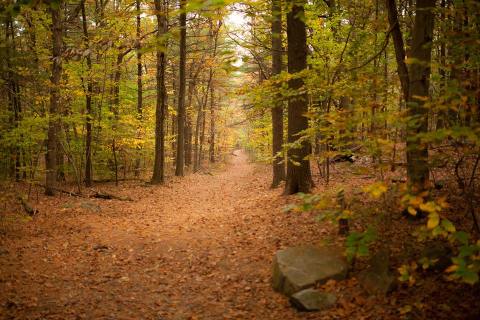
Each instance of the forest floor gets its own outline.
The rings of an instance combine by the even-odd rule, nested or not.
[[[418,307],[422,312],[409,318],[440,319],[442,315],[450,319],[466,319],[466,310],[472,310],[472,300],[462,298],[460,292],[473,293],[457,285],[440,289],[436,284],[428,290],[400,290],[386,297],[369,297],[359,287],[354,277],[341,282],[329,282],[323,287],[336,293],[339,299],[336,307],[321,313],[303,313],[294,311],[287,299],[271,290],[271,268],[273,254],[279,249],[293,245],[323,242],[335,233],[336,227],[329,223],[317,224],[309,213],[287,214],[281,209],[293,199],[281,196],[282,189],[271,190],[269,168],[249,163],[244,153],[237,150],[226,165],[181,178],[173,178],[163,186],[144,185],[133,182],[116,186],[104,185],[105,190],[131,197],[134,201],[87,199],[61,195],[51,198],[40,196],[34,204],[40,211],[31,221],[3,224],[0,236],[0,318],[7,319],[256,319],[400,319],[399,311],[404,305],[433,300],[430,307]],[[424,317],[437,306],[440,308],[436,317]]]

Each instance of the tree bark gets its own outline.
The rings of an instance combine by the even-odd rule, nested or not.
[[[302,132],[308,128],[308,120],[305,115],[308,109],[307,93],[301,93],[289,98],[288,103],[288,142],[292,144],[301,138],[300,146],[290,147],[288,151],[287,176],[284,194],[294,194],[299,192],[308,193],[312,186],[312,180],[310,166],[310,162],[308,158],[311,148],[309,141],[299,136]],[[287,15],[287,32],[288,54],[288,73],[295,74],[306,69],[307,65],[306,27],[304,21],[304,2],[299,3],[291,0],[292,5],[292,9]],[[289,81],[289,87],[296,92],[300,92],[304,84],[302,79],[297,76]]]
[[[422,143],[418,137],[419,134],[428,132],[428,110],[424,108],[425,102],[429,96],[429,82],[431,71],[431,54],[433,35],[435,0],[417,0],[415,22],[412,37],[411,57],[413,62],[410,64],[408,72],[409,78],[409,94],[407,102],[408,113],[409,119],[407,123],[407,173],[410,187],[413,192],[420,192],[427,189],[429,180],[428,151],[428,146]]]
[[[215,101],[214,86],[211,86],[210,113],[210,137],[209,156],[210,162],[213,163],[215,162]]]
[[[190,117],[186,112],[186,119],[185,134],[186,138],[185,147],[185,166],[190,167],[192,164],[192,125]],[[188,96],[187,105],[188,109],[190,109],[192,105],[193,91],[195,87],[195,83],[192,79],[189,81],[188,92]]]
[[[407,66],[405,60],[405,55],[406,57],[404,42],[398,19],[398,13],[396,4],[396,0],[387,0],[385,1],[388,14],[388,17],[392,35],[397,65],[397,68],[400,80],[404,101],[407,101],[409,96],[409,79]]]
[[[87,87],[85,99],[86,99],[86,133],[85,156],[86,160],[85,165],[85,185],[88,187],[92,185],[92,161],[91,156],[92,134],[92,121],[93,117],[92,112],[92,97],[93,93],[92,68],[92,64],[88,30],[86,18],[85,4],[85,0],[81,0],[82,23],[84,39],[86,50],[89,50],[86,57],[87,67]]]
[[[136,28],[137,46],[136,50],[137,62],[137,119],[139,122],[137,130],[137,139],[141,140],[142,132],[143,106],[143,74],[142,64],[141,27],[141,0],[136,0],[136,8],[137,12],[136,21]],[[136,178],[140,175],[141,157],[138,153],[135,162],[135,167],[134,169]],[[140,144],[137,145],[137,150],[140,153],[141,149]]]
[[[186,13],[185,8],[186,0],[180,0],[180,15],[179,20],[180,26],[180,49],[179,82],[179,95],[178,99],[177,122],[177,142],[176,165],[175,176],[184,176],[185,154],[185,120],[186,116],[185,107],[185,100],[186,78],[185,72],[186,64]]]
[[[157,92],[156,103],[156,117],[155,140],[155,155],[153,175],[151,181],[154,184],[160,184],[164,182],[164,158],[165,152],[164,129],[164,124],[166,109],[166,98],[165,75],[166,59],[165,52],[165,48],[157,46],[156,53],[157,64],[156,67],[156,88]],[[162,6],[161,0],[155,0],[155,7],[157,22],[157,37],[159,42],[163,44],[163,36],[167,28],[166,13],[167,7],[164,1]]]
[[[280,101],[280,95],[276,95],[275,103],[271,110],[272,120],[272,152],[273,160],[272,167],[273,171],[272,188],[277,187],[281,181],[285,180],[285,166],[282,157],[277,155],[282,152],[283,138],[283,101]],[[282,15],[281,0],[272,0],[272,24],[271,28],[272,34],[272,76],[280,74],[282,70]]]
[[[55,195],[57,160],[57,152],[58,110],[60,95],[60,81],[62,70],[62,17],[62,1],[54,6],[52,4],[49,8],[52,20],[51,26],[52,38],[52,60],[50,97],[47,144],[46,161],[46,183],[45,194],[49,196]]]

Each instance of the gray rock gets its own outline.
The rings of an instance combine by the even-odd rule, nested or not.
[[[346,277],[348,266],[346,261],[342,254],[343,250],[339,248],[331,247],[317,247],[308,245],[306,246],[292,247],[277,251],[274,257],[273,266],[273,270],[272,285],[275,290],[289,296],[304,289],[311,287],[317,283],[323,283],[330,279],[340,280]]]
[[[390,292],[395,288],[395,278],[394,274],[390,271],[389,262],[389,255],[387,250],[381,250],[373,256],[370,261],[368,268],[360,273],[358,279],[360,284],[363,288],[367,292],[372,295],[385,295]]]
[[[441,272],[443,271],[452,264],[451,259],[453,255],[451,248],[444,243],[439,241],[435,241],[426,245],[422,251],[420,255],[420,261],[422,264],[422,260],[427,259],[429,264],[428,269],[435,271]]]
[[[301,311],[318,311],[327,309],[331,307],[336,304],[337,298],[334,294],[323,292],[309,288],[296,293],[291,296],[290,299],[291,304],[296,308]]]
[[[101,207],[98,205],[92,202],[88,201],[83,201],[85,202],[81,202],[80,206],[81,208],[89,210],[95,212],[99,212],[101,211]]]

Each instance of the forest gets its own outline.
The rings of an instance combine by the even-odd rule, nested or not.
[[[480,2],[476,0],[78,0],[1,0],[0,13],[0,319],[480,319],[480,173]]]

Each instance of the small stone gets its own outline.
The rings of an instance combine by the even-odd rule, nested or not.
[[[290,301],[292,305],[296,308],[301,311],[319,311],[327,309],[331,307],[336,304],[337,298],[334,294],[323,292],[313,289],[309,288],[296,293],[291,296]]]
[[[98,244],[94,246],[93,249],[97,251],[106,251],[110,248],[107,246],[102,244]]]

